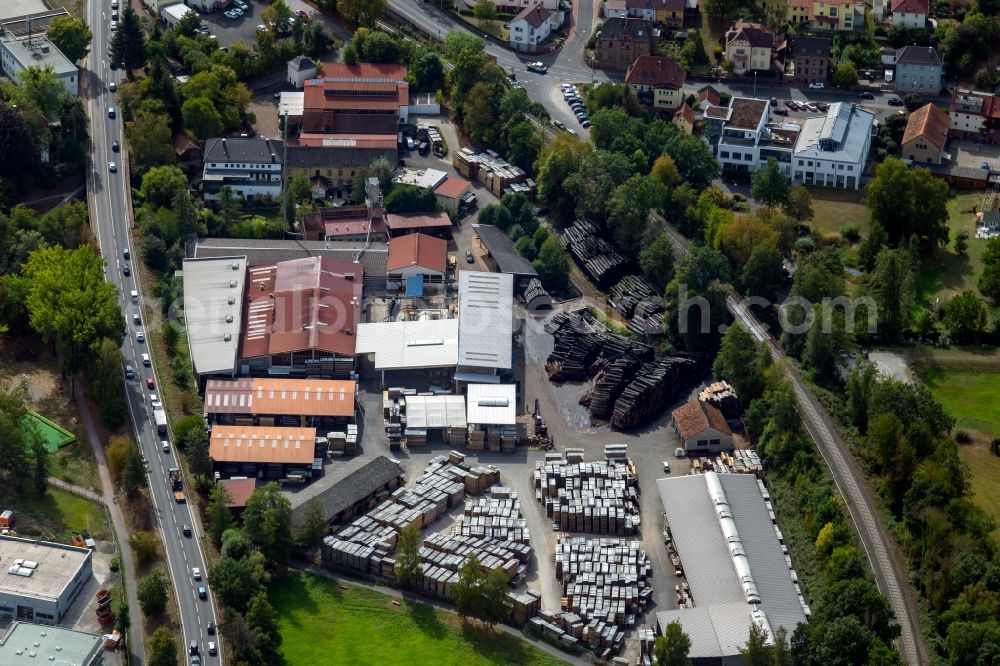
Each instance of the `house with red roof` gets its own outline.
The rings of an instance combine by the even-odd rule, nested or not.
[[[390,239],[388,243],[386,290],[397,291],[405,288],[407,278],[421,276],[424,282],[442,282],[447,273],[448,257],[446,240],[419,233],[414,233]]]
[[[710,403],[695,399],[674,410],[671,415],[671,424],[681,441],[684,449],[690,455],[714,454],[732,449],[732,431],[720,410]]]
[[[668,58],[651,55],[643,55],[635,59],[626,72],[625,83],[641,102],[652,107],[654,111],[671,111],[681,106],[683,99],[683,87],[685,79],[684,69],[676,62]]]
[[[895,28],[901,26],[910,29],[924,29],[927,24],[927,20],[929,9],[929,0],[893,0],[891,5],[892,19],[892,24]]]

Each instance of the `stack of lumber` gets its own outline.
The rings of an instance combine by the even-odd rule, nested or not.
[[[639,524],[639,507],[636,477],[627,461],[611,460],[588,462],[571,462],[560,460],[537,461],[534,476],[536,498],[545,506],[546,514],[552,518],[556,530],[625,535],[633,533]]]
[[[603,239],[597,226],[588,220],[577,220],[573,225],[565,230],[561,237],[562,244],[580,266],[586,276],[598,289],[605,290],[619,280],[627,271],[630,262],[612,244]]]
[[[636,304],[632,317],[627,326],[628,330],[640,335],[649,336],[659,336],[664,334],[664,317],[665,305],[662,298],[657,297],[649,297]]]
[[[528,544],[530,540],[530,533],[520,511],[520,503],[516,492],[511,492],[507,487],[493,486],[488,496],[466,500],[463,514],[453,528],[453,534]]]
[[[561,602],[562,610],[580,617],[585,624],[595,620],[618,627],[635,626],[636,617],[643,613],[653,591],[648,581],[652,576],[651,564],[645,552],[640,549],[637,542],[609,538],[593,539],[582,537],[569,537],[558,540],[555,553],[556,576],[562,583],[563,592]],[[595,640],[588,640],[587,624],[583,631],[584,641],[596,647]]]
[[[636,306],[639,302],[656,294],[656,287],[645,276],[637,275],[626,275],[609,290],[607,298],[609,304],[624,317],[631,318]]]
[[[612,426],[619,429],[631,428],[663,412],[669,404],[674,402],[696,384],[704,370],[704,358],[693,355],[671,355],[643,365],[635,377],[622,391],[616,401],[611,418]]]
[[[583,308],[569,313],[558,313],[545,325],[545,330],[554,336],[554,347],[545,364],[551,381],[581,381],[607,368],[618,358],[627,357],[649,362],[653,357],[653,348],[647,344],[612,332],[598,319],[589,308]]]
[[[631,380],[642,363],[639,359],[629,356],[624,356],[614,360],[595,377],[593,385],[586,395],[589,400],[590,413],[593,418],[604,420],[608,420],[613,412],[615,402]]]
[[[507,603],[511,609],[510,615],[512,620],[519,624],[523,624],[527,622],[536,615],[540,609],[540,594],[535,590],[529,589],[524,592],[511,592],[507,594]]]

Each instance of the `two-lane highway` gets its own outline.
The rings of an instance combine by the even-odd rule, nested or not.
[[[119,82],[119,72],[111,69],[108,56],[111,37],[110,22],[119,0],[90,0],[88,15],[93,37],[92,51],[88,61],[90,89],[88,104],[92,145],[91,164],[87,176],[91,205],[92,226],[107,264],[106,279],[120,288],[122,310],[126,318],[127,332],[122,348],[125,393],[137,440],[148,470],[149,489],[155,512],[156,524],[162,538],[182,625],[178,649],[187,656],[192,641],[197,642],[202,664],[220,664],[221,658],[208,655],[208,642],[219,644],[219,636],[208,634],[208,624],[217,625],[214,602],[208,590],[207,575],[201,541],[202,534],[189,503],[176,503],[168,478],[168,469],[181,467],[168,434],[158,434],[153,411],[153,398],[159,385],[146,334],[147,314],[154,318],[148,323],[159,325],[159,308],[143,309],[139,273],[140,253],[130,245],[131,214],[122,117],[112,86]],[[201,569],[201,581],[193,580],[193,568]],[[134,378],[125,377],[125,366],[133,367]],[[201,585],[207,590],[204,599],[198,594]],[[117,142],[123,152],[113,150],[113,142]],[[189,537],[184,534],[183,526],[190,526]],[[182,663],[191,658],[183,655]]]

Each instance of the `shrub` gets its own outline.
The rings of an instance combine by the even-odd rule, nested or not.
[[[955,440],[960,443],[968,443],[972,440],[968,432],[964,430],[958,430],[955,435]]]
[[[861,236],[859,228],[857,224],[849,224],[842,229],[841,234],[846,240],[852,243],[855,243],[859,241]]]
[[[810,253],[816,250],[816,244],[813,238],[808,236],[800,238],[795,241],[795,249],[802,253]]]

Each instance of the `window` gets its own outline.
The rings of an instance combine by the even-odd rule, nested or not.
[[[716,438],[714,438],[709,440],[709,444],[712,446],[719,446],[720,444],[720,439]]]
[[[804,161],[800,159],[799,161],[798,159],[798,166],[804,166]]]
[[[750,162],[748,161],[752,161],[752,154],[748,153],[746,154],[744,154],[744,160]]]
[[[705,447],[709,446],[709,441],[707,440],[698,440],[697,442],[697,446],[701,447]]]
[[[728,159],[729,157],[729,152],[727,151],[721,151],[720,153],[720,157],[724,159]]]

